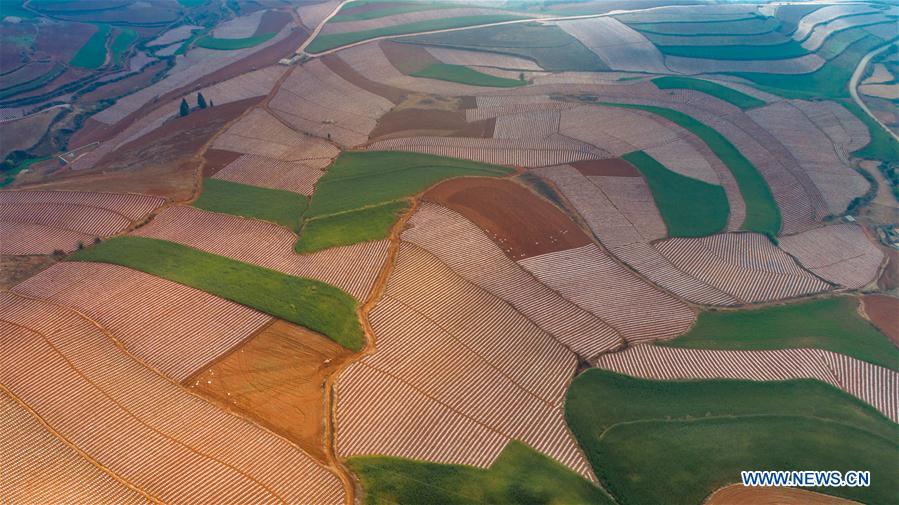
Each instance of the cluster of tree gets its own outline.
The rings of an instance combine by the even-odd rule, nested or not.
[[[208,105],[205,98],[200,91],[197,94],[197,108],[204,109],[214,106],[213,100],[209,100]],[[180,105],[180,116],[182,117],[186,116],[190,113],[191,109],[186,99],[187,98],[182,98],[182,101]]]

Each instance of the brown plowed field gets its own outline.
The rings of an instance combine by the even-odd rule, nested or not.
[[[53,265],[58,259],[51,255],[35,255],[21,256],[5,255],[0,255],[0,290],[8,289],[28,278]]]
[[[590,242],[580,229],[559,210],[521,186],[508,180],[488,178],[460,178],[444,182],[428,191],[423,198],[443,205],[461,214],[485,230],[494,241],[514,259],[519,259],[582,246]]]
[[[291,16],[286,12],[270,10],[265,12],[262,16],[256,30],[252,36],[256,36],[274,32],[275,33],[279,32],[284,26],[291,21]]]
[[[369,79],[358,72],[342,59],[335,54],[330,54],[321,58],[321,61],[332,71],[349,82],[365,90],[383,97],[393,103],[398,104],[402,102],[407,92],[403,89],[378,82]]]
[[[887,264],[878,282],[878,287],[884,290],[891,290],[899,288],[899,251],[888,247],[882,247],[881,250],[884,251],[888,259]]]
[[[607,176],[630,177],[640,177],[640,173],[633,166],[622,159],[618,158],[609,158],[611,159],[587,160],[574,162],[570,164],[579,171],[583,176]]]
[[[95,102],[106,99],[114,99],[143,88],[152,83],[154,78],[166,69],[166,64],[161,61],[157,61],[143,68],[139,73],[100,87],[81,96],[80,103]],[[71,144],[76,147],[82,144]]]
[[[391,138],[418,136],[439,136],[489,138],[493,136],[496,118],[468,123],[465,119],[464,111],[452,111],[410,108],[400,110],[394,109],[380,118],[376,127],[369,136],[373,141]]]
[[[745,487],[740,484],[734,484],[720,489],[710,496],[704,505],[857,505],[858,502],[797,488],[775,488]]]
[[[433,64],[441,63],[422,47],[414,45],[385,41],[381,41],[380,47],[391,64],[401,72],[407,75],[421,70]]]
[[[353,354],[326,337],[282,320],[277,320],[221,359],[194,376],[184,380],[183,384],[202,393],[227,409],[237,411],[254,419],[269,428],[295,442],[308,453],[322,462],[326,460],[323,445],[325,379]]]
[[[217,149],[207,149],[204,155],[206,162],[204,166],[203,173],[203,177],[210,177],[216,174],[226,166],[242,156],[242,154],[230,151]]]
[[[899,299],[883,295],[869,295],[862,298],[864,310],[870,320],[897,345],[899,345]]]

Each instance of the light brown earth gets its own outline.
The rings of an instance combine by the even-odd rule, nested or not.
[[[899,289],[899,250],[884,246],[880,246],[881,250],[887,256],[888,260],[887,264],[877,282],[878,287],[883,290],[888,291]]]
[[[452,111],[408,108],[392,110],[379,119],[377,125],[370,135],[372,141],[392,138],[420,136],[438,136],[492,138],[495,125],[495,118],[470,123],[466,121],[464,111]]]
[[[206,149],[204,154],[205,162],[203,170],[203,177],[211,177],[217,173],[226,166],[241,156],[241,153],[231,151],[215,149]]]
[[[0,290],[8,289],[28,278],[51,266],[58,261],[59,258],[49,255],[30,255],[24,256],[0,255]]]
[[[256,30],[253,35],[254,36],[278,32],[292,20],[290,14],[281,11],[269,10],[264,13],[261,18]]]
[[[720,489],[707,499],[704,505],[858,505],[858,502],[801,489],[793,488],[775,488],[745,487],[740,484],[735,484]]]
[[[421,70],[433,64],[440,63],[440,61],[434,57],[423,48],[415,45],[386,41],[381,41],[380,45],[385,55],[392,65],[401,72],[408,75]]]
[[[463,101],[460,97],[447,97],[439,95],[435,95],[418,93],[409,93],[399,105],[394,110],[414,109],[441,110],[446,111],[457,111],[464,108]]]
[[[330,54],[321,58],[321,61],[333,72],[345,80],[362,89],[383,97],[393,103],[398,104],[403,101],[407,93],[406,91],[400,88],[381,83],[371,80],[359,73],[343,60],[335,54]]]
[[[632,165],[620,158],[610,158],[612,159],[588,160],[575,162],[570,164],[575,168],[583,175],[588,176],[608,176],[631,177],[640,177],[641,174]]]
[[[327,463],[324,445],[325,384],[327,377],[354,354],[324,336],[281,320],[276,321],[247,340],[227,355],[194,376],[185,380],[183,384],[199,392],[224,408],[247,416],[296,443],[312,456]]]
[[[17,120],[0,123],[0,159],[5,158],[8,153],[17,150],[25,150],[32,147],[40,141],[55,117],[65,110],[61,108],[54,108]]]
[[[899,299],[890,296],[882,295],[870,295],[862,297],[862,307],[864,312],[870,321],[893,341],[894,344],[899,345]]]
[[[576,225],[554,206],[520,185],[507,179],[470,177],[453,179],[437,185],[423,195],[421,199],[441,204],[461,214],[484,230],[511,258],[518,259],[586,245],[591,241]]]

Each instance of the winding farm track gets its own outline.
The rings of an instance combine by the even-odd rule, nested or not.
[[[859,81],[860,81],[868,64],[874,57],[892,47],[895,47],[899,42],[893,40],[875,49],[864,56],[856,68],[851,78],[849,85],[849,90],[853,99],[862,109],[867,115],[875,121],[896,140],[899,141],[899,135],[888,127],[872,112],[859,95],[858,90]]]

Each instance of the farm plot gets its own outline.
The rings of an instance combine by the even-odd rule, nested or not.
[[[267,11],[263,10],[258,11],[226,21],[217,26],[212,32],[212,37],[223,39],[237,39],[250,37],[256,32],[262,18]]]
[[[658,73],[668,73],[662,55],[656,47],[641,34],[614,18],[610,17],[600,17],[577,20],[556,22],[558,26],[577,39],[585,46],[598,55],[610,69],[615,70]]]
[[[587,358],[620,346],[623,342],[619,333],[604,321],[576,306],[535,280],[501,251],[502,240],[488,230],[482,230],[475,224],[447,208],[426,202],[409,221],[410,227],[400,236],[403,240],[414,244],[431,253],[461,277],[508,303],[561,343],[581,356]],[[491,242],[487,234],[491,234],[497,243]],[[500,232],[511,231],[500,228]]]
[[[824,24],[820,24],[815,27],[812,32],[802,43],[802,47],[810,51],[814,51],[819,49],[829,37],[840,31],[855,27],[878,25],[883,24],[894,28],[895,18],[886,16],[882,13],[878,12],[877,13],[856,15],[838,18]]]
[[[561,115],[559,110],[538,110],[498,116],[495,123],[493,138],[499,139],[544,140],[558,132]]]
[[[271,320],[268,315],[180,284],[121,266],[97,263],[64,262],[59,263],[14,287],[13,293],[47,300],[76,309],[106,327],[132,354],[174,380],[181,381],[228,351]]]
[[[847,159],[842,159],[833,148],[822,148],[833,144],[830,138],[813,123],[796,107],[789,102],[783,101],[748,111],[749,116],[757,123],[778,139],[791,153],[821,193],[827,204],[829,212],[834,215],[842,214],[853,199],[865,193],[869,187],[867,180],[852,169]]]
[[[317,26],[341,4],[341,0],[326,0],[326,1],[315,3],[301,3],[295,10],[304,26],[311,31]]]
[[[5,254],[50,254],[56,250],[71,251],[88,244],[96,237],[106,237],[122,231],[134,221],[144,216],[164,202],[162,198],[136,194],[103,193],[68,191],[16,191],[0,193],[0,225],[3,229],[4,240],[0,240],[0,250]]]
[[[641,177],[589,176],[587,178],[597,190],[605,195],[624,220],[631,225],[633,230],[638,234],[640,241],[647,242],[667,237],[667,229],[653,198],[652,193],[646,181]]]
[[[184,24],[168,30],[145,44],[148,47],[152,47],[165,46],[188,39],[194,30],[199,30],[203,27],[196,25]]]
[[[685,77],[673,76],[666,76],[651,80],[660,89],[691,89],[711,95],[726,101],[742,109],[754,108],[765,105],[765,101],[732,88],[712,81]]]
[[[307,161],[325,166],[339,153],[338,149],[326,141],[298,133],[284,125],[269,113],[261,109],[254,109],[240,120],[216,138],[212,145],[213,148],[277,159],[284,161]]]
[[[868,238],[860,226],[852,224],[837,224],[803,232],[795,235],[780,237],[780,247],[795,258],[806,268],[817,275],[835,284],[853,289],[861,288],[876,279],[881,265],[884,261],[884,254]]]
[[[601,159],[611,157],[608,153],[598,148],[588,146],[576,141],[550,139],[538,142],[513,139],[493,139],[438,137],[428,137],[422,136],[378,141],[368,146],[368,150],[403,151],[465,159],[479,162],[510,166],[539,167],[592,159]]]
[[[104,502],[126,504],[149,503],[148,499],[88,461],[49,431],[29,412],[0,388],[0,444],[3,448],[4,471],[0,478],[4,499],[12,502],[33,503],[48,503],[58,500],[69,502]]]
[[[813,124],[819,128],[829,137],[841,160],[848,160],[852,152],[869,145],[871,141],[871,136],[865,124],[851,112],[837,102],[826,100],[807,101],[803,100],[791,100],[790,104],[800,110]]]
[[[820,493],[797,488],[766,488],[746,487],[741,484],[729,485],[718,490],[707,498],[706,505],[729,505],[775,503],[801,503],[807,505],[856,505],[857,502]]]
[[[897,372],[846,356],[818,349],[787,349],[764,351],[741,351],[673,348],[644,345],[630,348],[621,352],[601,356],[594,361],[597,367],[637,377],[659,380],[712,379],[741,379],[757,381],[778,381],[800,378],[816,379],[829,384],[867,403],[895,422],[899,420],[899,376]]]
[[[807,40],[820,25],[824,25],[840,18],[868,13],[877,12],[872,6],[864,4],[844,4],[827,6],[816,10],[802,17],[797,24],[796,28],[791,35],[794,40],[801,41]]]
[[[314,60],[296,68],[282,84],[277,94],[269,103],[269,108],[296,129],[318,137],[331,139],[344,146],[355,146],[367,142],[369,135],[376,125],[377,119],[393,107],[391,102],[377,95],[364,90],[346,81],[329,69],[325,64],[318,60]]]
[[[244,154],[214,174],[213,179],[222,180],[272,189],[277,189],[290,191],[308,196],[312,195],[316,183],[324,174],[323,169],[301,162],[283,161],[262,156]]]
[[[198,208],[212,212],[218,212],[268,221],[285,227],[293,231],[298,231],[302,215],[308,204],[308,198],[288,191],[263,188],[216,179],[204,179],[202,192],[193,205]]]
[[[474,7],[463,7],[450,9],[434,9],[401,13],[369,19],[362,19],[341,21],[339,17],[331,20],[326,24],[321,33],[325,35],[330,34],[383,30],[404,25],[440,20],[458,18],[472,18],[480,16],[487,16],[508,15],[509,11],[495,9]],[[401,32],[396,32],[387,34],[397,34]],[[415,31],[426,31],[424,30],[411,30]]]
[[[745,302],[750,303],[790,298],[828,290],[832,287],[806,271],[791,258],[775,246],[763,235],[748,233],[733,233],[695,239],[675,238],[654,244],[655,248],[680,270]]]
[[[0,295],[0,317],[4,328],[0,361],[0,380],[8,390],[37,413],[59,435],[96,462],[155,499],[166,502],[237,502],[249,499],[260,504],[277,501],[340,503],[344,500],[342,481],[294,446],[251,423],[226,412],[182,390],[180,386],[161,377],[118,348],[112,338],[93,323],[74,312],[55,305],[6,293]],[[222,432],[233,435],[227,439],[221,437]]]
[[[483,468],[490,466],[510,439],[520,440],[592,480],[592,476],[584,458],[565,427],[561,404],[563,392],[576,367],[576,356],[499,299],[460,278],[429,253],[406,242],[400,248],[396,268],[388,284],[385,296],[370,315],[377,342],[377,352],[352,365],[338,380],[336,417],[337,451],[341,457],[376,454],[414,458],[437,462],[467,464]],[[385,425],[386,431],[375,432],[369,428],[374,425]],[[515,334],[514,343],[503,336]],[[435,370],[432,363],[442,363],[441,369]],[[385,415],[394,421],[384,423]]]
[[[629,271],[592,244],[588,244],[580,247],[522,259],[517,262],[540,281],[580,307],[593,313],[618,331],[629,344],[653,340],[668,339],[684,332],[693,323],[693,313],[685,304],[667,294],[656,289]]]
[[[827,61],[817,54],[808,54],[800,57],[772,60],[765,59],[753,60],[733,60],[683,57],[679,56],[665,56],[665,65],[672,72],[687,74],[729,73],[733,72],[779,74],[807,74],[819,70]]]
[[[441,47],[425,47],[428,53],[441,62],[446,64],[476,67],[492,67],[500,69],[534,71],[544,71],[541,67],[532,60],[517,56],[481,51],[469,50]]]

